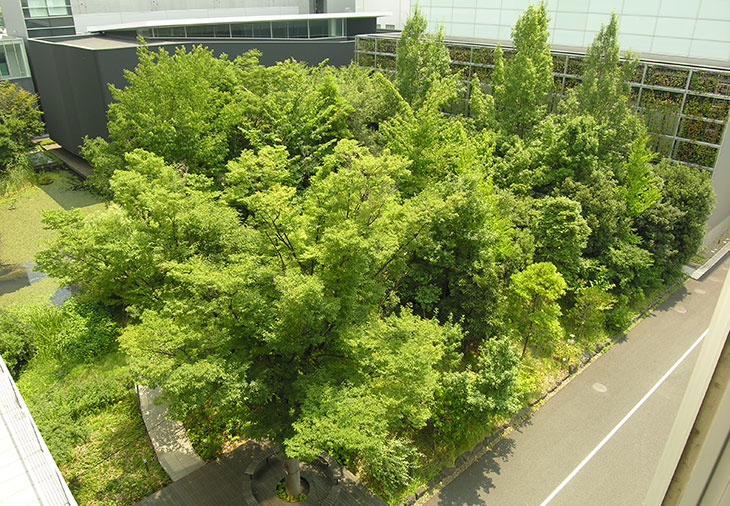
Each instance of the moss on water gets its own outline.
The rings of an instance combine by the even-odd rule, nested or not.
[[[0,308],[15,305],[33,305],[48,302],[49,298],[58,290],[59,286],[58,282],[52,278],[45,278],[30,285],[9,293],[0,295]]]
[[[80,180],[67,171],[49,173],[50,184],[32,186],[14,195],[0,199],[0,265],[11,265],[31,261],[53,235],[53,231],[45,230],[42,221],[43,211],[80,208],[85,212],[93,212],[104,208],[104,203],[92,194],[82,188]],[[58,288],[58,283],[50,279],[44,279],[11,293],[0,295],[0,307],[12,304],[31,304],[48,300]]]

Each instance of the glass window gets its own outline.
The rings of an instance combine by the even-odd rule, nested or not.
[[[271,38],[271,22],[262,22],[260,23],[254,23],[253,26],[254,37],[259,38]]]
[[[49,15],[54,16],[62,16],[71,14],[71,9],[67,4],[67,0],[46,0],[47,8],[48,6]]]
[[[72,27],[68,28],[59,28],[37,29],[29,29],[29,37],[33,38],[36,37],[59,36],[64,35],[74,35],[76,30]]]
[[[306,20],[298,20],[294,21],[289,21],[289,38],[308,38],[308,26]]]
[[[51,26],[50,19],[47,18],[43,19],[34,19],[30,18],[26,20],[26,26],[28,29],[39,28],[47,28]]]
[[[28,77],[29,74],[25,55],[21,41],[9,41],[4,43],[0,42],[0,75],[7,78],[13,78]]]
[[[26,18],[37,17],[48,17],[48,12],[47,8],[43,7],[31,7],[33,8],[24,9],[24,15]]]
[[[329,24],[329,36],[333,37],[344,36],[344,31],[343,26],[344,20],[342,19],[331,19],[333,20],[328,20]]]
[[[253,29],[253,24],[249,23],[245,23],[241,24],[231,24],[231,37],[241,37],[250,38],[254,36]]]
[[[272,30],[272,34],[273,38],[288,38],[288,22],[271,22]]]
[[[187,36],[191,38],[206,38],[215,36],[215,31],[213,25],[198,25],[194,26],[187,26]]]
[[[214,36],[218,38],[231,38],[231,33],[230,24],[223,24],[221,25],[213,25],[212,27],[214,31]]]
[[[55,27],[73,27],[74,25],[72,17],[59,17],[55,18],[50,18],[50,26]]]
[[[0,45],[0,76],[7,77],[10,75],[4,48],[4,46]]]
[[[22,3],[25,17],[29,18],[55,16],[68,16],[72,14],[70,4],[68,0],[23,0]]]
[[[155,28],[153,31],[153,37],[186,37],[185,27],[162,27],[160,28]]]
[[[314,20],[309,20],[309,30],[310,38],[326,37],[329,35],[328,24],[328,20],[320,19],[316,19]]]

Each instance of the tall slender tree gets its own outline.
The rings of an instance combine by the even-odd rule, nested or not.
[[[496,120],[501,130],[508,135],[515,134],[525,137],[543,117],[547,109],[548,98],[553,86],[552,59],[548,42],[548,17],[545,4],[541,3],[536,6],[531,4],[518,19],[512,31],[512,36],[516,52],[505,62],[501,49],[495,52],[495,70],[493,80]]]
[[[443,43],[443,26],[435,35],[427,32],[428,23],[420,8],[416,6],[412,15],[406,22],[402,31],[398,46],[396,65],[395,86],[403,98],[416,109],[423,102],[433,82],[450,75],[450,59],[448,51]]]

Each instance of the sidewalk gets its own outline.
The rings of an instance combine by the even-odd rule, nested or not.
[[[167,418],[167,406],[154,404],[154,400],[160,393],[159,388],[152,390],[143,386],[137,386],[141,412],[149,436],[161,465],[173,481],[176,481],[205,465],[204,461],[196,454],[182,424],[178,421]]]
[[[41,146],[45,151],[55,156],[63,162],[70,170],[78,175],[83,179],[86,179],[93,174],[93,168],[82,158],[66,150],[57,144],[51,144],[49,145]]]

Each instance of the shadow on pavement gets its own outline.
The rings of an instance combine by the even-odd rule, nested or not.
[[[484,455],[462,473],[436,496],[427,502],[427,506],[470,506],[484,504],[485,497],[494,486],[491,476],[501,474],[501,464],[508,461],[514,450],[515,446],[514,440],[507,435],[500,440]],[[532,425],[531,419],[529,418],[514,430],[519,431],[526,425]],[[481,484],[478,488],[474,488],[475,483]]]

